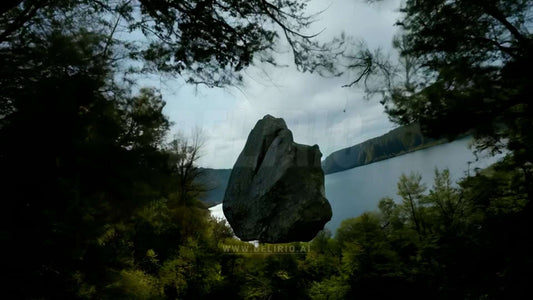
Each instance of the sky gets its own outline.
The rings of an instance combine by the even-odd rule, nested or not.
[[[280,44],[280,49],[284,50],[279,58],[290,66],[276,68],[266,65],[253,66],[244,71],[244,86],[239,88],[213,89],[189,85],[177,79],[165,80],[149,79],[146,83],[160,89],[166,103],[164,112],[174,124],[171,132],[189,134],[196,128],[201,129],[204,143],[199,166],[214,168],[231,168],[243,148],[249,133],[257,121],[267,114],[283,118],[292,132],[296,143],[312,145],[318,144],[323,155],[323,159],[332,152],[348,147],[385,133],[395,127],[388,119],[378,100],[364,100],[364,94],[360,88],[341,88],[352,80],[349,74],[335,78],[325,78],[315,74],[303,73],[296,71],[288,45]],[[318,37],[325,42],[343,31],[356,38],[364,40],[370,48],[380,47],[386,51],[391,51],[392,39],[398,29],[394,24],[399,18],[399,2],[390,0],[379,4],[369,4],[362,0],[312,0],[309,7],[311,13],[325,9],[309,33],[323,31]]]

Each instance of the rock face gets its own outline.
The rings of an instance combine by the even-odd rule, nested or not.
[[[223,205],[223,211],[229,223],[238,237],[243,241],[258,240],[262,242],[275,243],[297,241],[307,241],[313,238],[317,233],[332,216],[331,207],[324,194],[324,174],[321,167],[320,159],[322,155],[317,145],[310,146],[294,143],[291,131],[287,127],[284,120],[267,115],[255,125],[249,136],[245,146],[233,168],[225,194]]]

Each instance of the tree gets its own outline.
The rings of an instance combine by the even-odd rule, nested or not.
[[[434,218],[438,218],[439,215],[442,220],[437,221],[446,229],[455,226],[459,223],[464,221],[469,209],[467,204],[458,189],[452,186],[449,170],[446,169],[442,171],[435,169],[434,184],[428,195],[423,202],[425,204],[431,204],[438,212]]]
[[[196,128],[189,139],[181,133],[176,135],[173,141],[170,142],[169,147],[170,158],[171,164],[177,176],[178,187],[180,203],[185,204],[186,199],[194,199],[201,193],[207,190],[198,182],[198,178],[202,175],[202,169],[198,167],[197,162],[201,156],[201,151],[204,143],[202,134],[200,129]]]
[[[157,70],[185,77],[190,82],[218,86],[232,84],[239,80],[238,72],[254,62],[262,60],[275,64],[273,42],[282,36],[289,40],[298,64],[307,71],[304,56],[320,46],[309,37],[298,33],[313,19],[302,14],[305,6],[298,1],[278,1],[275,5],[265,1],[170,1],[22,0],[3,2],[0,10],[0,168],[5,175],[0,183],[2,207],[7,216],[0,221],[0,238],[3,246],[4,270],[8,275],[5,293],[24,299],[89,298],[205,298],[217,293],[236,296],[240,289],[224,290],[224,285],[237,288],[246,281],[230,273],[224,268],[238,259],[222,258],[217,244],[209,239],[230,240],[231,231],[209,221],[208,212],[196,197],[201,190],[193,180],[199,175],[197,164],[202,142],[199,133],[191,139],[179,137],[169,144],[165,143],[170,123],[162,113],[165,103],[157,90],[143,87],[136,93],[132,82],[119,82],[119,74],[134,58],[144,62],[143,70]],[[268,273],[255,276],[271,284],[273,295],[300,297],[304,288],[290,290],[295,285],[304,286],[296,272],[298,264],[293,258],[265,263]],[[144,32],[151,43],[145,46],[116,38],[123,29]],[[320,60],[318,67],[327,66]]]
[[[122,142],[130,149],[136,149],[142,147],[158,148],[163,144],[171,124],[162,111],[165,105],[161,95],[155,89],[147,88],[141,88],[138,96],[134,97],[129,101],[125,103],[124,108],[126,112],[123,117],[123,122],[125,123],[126,129]]]
[[[337,54],[331,51],[342,44],[340,40],[335,40],[335,45],[322,44],[315,40],[316,34],[307,34],[303,33],[315,19],[315,15],[308,15],[306,11],[306,1],[295,0],[281,1],[255,0],[246,2],[234,0],[209,0],[195,1],[191,0],[169,1],[154,0],[118,1],[76,0],[49,1],[43,0],[23,0],[7,2],[0,12],[0,42],[11,42],[19,38],[22,33],[28,30],[45,30],[55,23],[79,23],[82,16],[91,21],[85,24],[88,30],[93,30],[96,24],[105,24],[107,34],[106,49],[112,46],[121,49],[120,57],[144,61],[144,66],[140,71],[159,71],[183,77],[188,83],[203,84],[212,87],[219,87],[239,83],[242,79],[241,70],[255,63],[264,62],[277,65],[276,50],[277,42],[283,38],[287,41],[294,57],[294,62],[301,71],[321,71],[332,67],[331,57]],[[142,45],[117,39],[115,33],[120,30],[123,35],[134,32],[143,34],[148,42]]]
[[[0,121],[0,168],[4,175],[0,183],[3,208],[6,212],[6,218],[2,219],[0,228],[4,257],[11,257],[4,265],[6,272],[10,274],[6,292],[24,298],[63,298],[92,297],[114,293],[108,287],[121,278],[129,282],[143,274],[135,271],[135,254],[145,245],[135,244],[135,217],[139,211],[152,202],[168,196],[173,179],[168,157],[160,144],[170,122],[161,113],[164,102],[153,90],[141,90],[140,95],[133,95],[113,83],[113,73],[108,63],[111,51],[103,55],[105,36],[85,31],[67,34],[54,30],[33,38],[31,44],[21,41],[0,49],[3,67],[0,86],[3,106]]]
[[[361,76],[357,81],[379,78],[384,83],[369,92],[379,93],[386,110],[392,120],[401,124],[420,122],[426,134],[453,138],[468,131],[475,135],[481,149],[489,148],[497,151],[503,146],[512,151],[520,165],[531,160],[532,139],[532,112],[529,98],[532,79],[529,71],[532,65],[532,36],[529,29],[533,2],[528,0],[498,1],[422,1],[406,1],[400,9],[402,16],[397,24],[401,30],[393,45],[399,52],[399,62],[395,63],[378,54],[368,53],[365,63],[354,63],[353,67],[360,71]]]
[[[425,233],[425,226],[423,218],[422,213],[421,203],[423,202],[424,192],[426,188],[421,182],[421,174],[412,174],[408,176],[402,174],[397,185],[398,187],[398,194],[402,199],[402,204],[401,208],[403,208],[404,212],[408,217],[407,219],[412,221],[416,230],[419,235]]]
[[[418,296],[418,291],[414,291],[409,288],[411,284],[405,276],[400,254],[403,250],[392,242],[402,236],[396,231],[393,235],[383,227],[382,216],[375,213],[364,213],[360,217],[344,220],[341,224],[335,237],[342,246],[342,255],[341,278],[344,278],[350,287],[349,292],[344,298],[352,298],[357,296],[366,297],[374,297],[380,299],[388,299],[394,295],[403,295],[408,290],[412,297]],[[387,285],[387,289],[382,288]]]
[[[446,264],[452,279],[457,273],[471,280],[470,288],[472,293],[482,295],[486,293],[502,298],[512,298],[519,293],[528,293],[524,278],[531,278],[526,270],[531,268],[531,253],[523,241],[528,234],[522,228],[531,228],[533,184],[531,173],[533,142],[533,112],[530,98],[533,79],[530,71],[533,65],[533,37],[531,31],[532,1],[414,1],[406,1],[402,9],[402,19],[398,22],[402,43],[399,48],[401,58],[415,58],[415,80],[408,89],[404,84],[406,77],[400,78],[396,72],[389,77],[383,72],[379,76],[397,79],[396,83],[384,89],[386,95],[382,99],[390,118],[402,124],[419,121],[426,133],[453,138],[464,132],[472,133],[476,139],[478,148],[496,151],[506,147],[509,154],[504,161],[488,171],[464,182],[468,187],[458,194],[441,182],[435,187],[440,197],[430,197],[439,210],[445,228],[458,227],[441,236],[447,249],[459,249],[477,259],[465,263],[478,270],[465,273],[450,259]],[[479,275],[487,277],[484,285],[473,279]],[[483,252],[491,247],[495,251]],[[461,217],[453,217],[457,212]]]

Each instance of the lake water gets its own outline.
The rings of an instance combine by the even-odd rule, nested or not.
[[[448,168],[453,181],[457,181],[469,172],[474,175],[476,168],[483,168],[497,161],[502,156],[496,157],[481,156],[478,161],[468,146],[471,138],[464,138],[450,143],[443,144],[426,149],[410,153],[390,159],[332,174],[325,176],[325,184],[326,196],[332,206],[333,218],[325,226],[334,233],[344,219],[356,217],[367,211],[376,210],[379,200],[388,195],[399,202],[399,198],[396,194],[398,180],[402,173],[408,174],[414,172],[421,174],[423,183],[429,188],[433,181],[435,168],[443,169]],[[222,204],[210,208],[212,215],[223,219]]]

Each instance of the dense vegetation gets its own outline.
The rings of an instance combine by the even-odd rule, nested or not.
[[[272,57],[273,43],[282,33],[294,49],[295,61],[303,71],[331,67],[324,54],[311,55],[311,49],[327,50],[299,32],[312,20],[303,15],[303,1],[206,1],[9,0],[0,5],[0,169],[3,175],[0,183],[3,217],[0,221],[0,240],[2,245],[3,295],[8,298],[33,299],[188,299],[211,298],[285,299],[292,298],[341,299],[358,297],[428,299],[530,299],[533,262],[531,241],[533,180],[530,92],[531,38],[529,32],[531,1],[406,1],[402,25],[406,37],[401,56],[406,67],[418,62],[420,83],[407,78],[403,86],[390,85],[383,93],[388,112],[399,122],[420,121],[425,131],[452,136],[471,128],[486,148],[506,147],[510,152],[504,161],[453,187],[446,171],[436,172],[434,186],[427,192],[416,175],[402,176],[398,184],[399,201],[381,199],[378,211],[344,221],[334,237],[323,232],[311,242],[291,245],[308,249],[302,253],[228,253],[227,246],[252,247],[233,238],[227,226],[209,218],[207,209],[197,200],[202,189],[196,186],[199,139],[168,138],[169,120],[161,113],[165,103],[156,89],[137,87],[132,80],[142,72],[155,71],[182,76],[191,83],[221,86],[239,81],[239,70],[253,63],[254,58],[276,64]],[[143,46],[114,36],[122,27],[145,34],[151,42]]]
[[[531,246],[527,238],[532,224],[524,209],[527,204],[527,192],[520,187],[524,181],[523,174],[511,167],[512,163],[505,160],[455,185],[450,181],[449,172],[436,170],[433,184],[429,189],[421,183],[421,178],[418,174],[403,175],[398,182],[398,199],[386,198],[379,201],[379,211],[366,213],[356,218],[344,220],[333,238],[328,232],[321,232],[308,246],[308,250],[305,254],[281,255],[277,254],[229,256],[238,261],[238,268],[232,267],[229,277],[242,280],[234,290],[234,297],[261,299],[287,299],[293,297],[305,299],[349,299],[359,297],[385,299],[408,297],[412,299],[517,299],[531,295],[528,286],[531,276]],[[221,246],[238,243],[232,238],[226,238]]]

